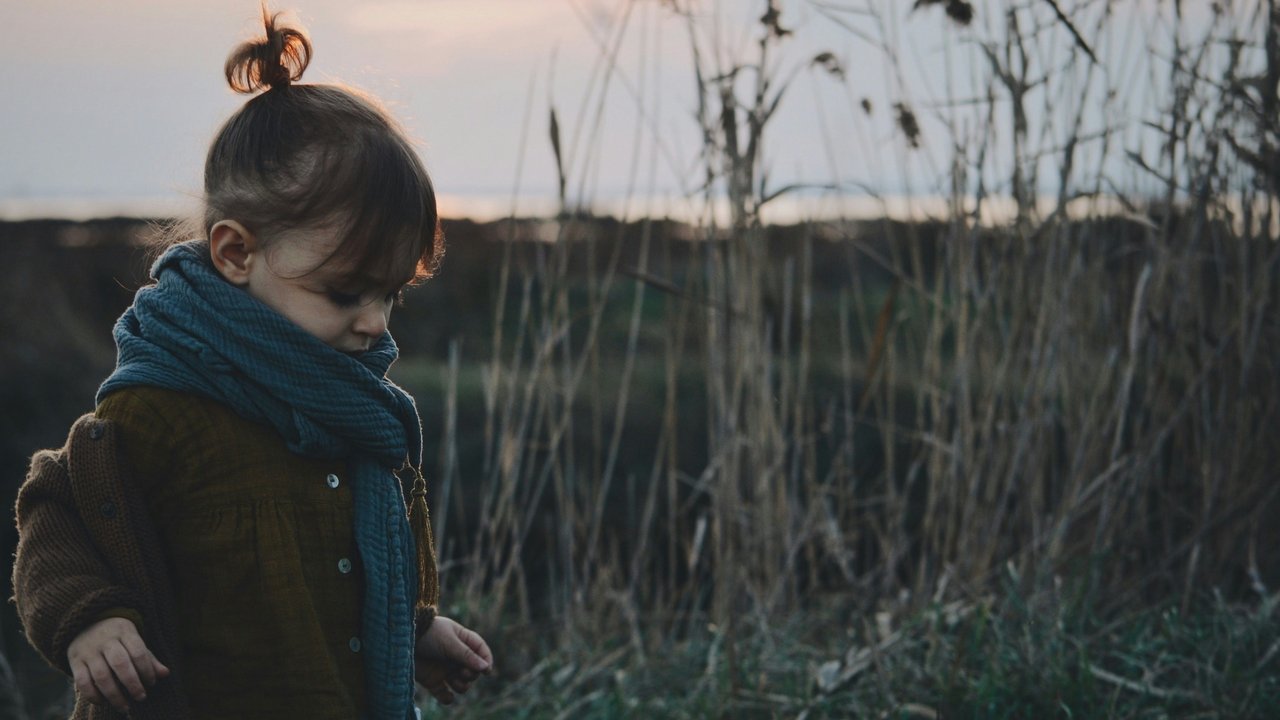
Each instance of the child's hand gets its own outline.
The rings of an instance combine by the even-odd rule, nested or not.
[[[69,645],[67,654],[77,692],[90,701],[101,704],[105,701],[122,713],[128,713],[128,700],[125,691],[136,701],[145,700],[147,687],[153,686],[157,680],[168,676],[170,672],[149,650],[140,636],[133,622],[125,618],[113,617],[99,621],[82,631]]]
[[[480,673],[490,673],[492,666],[491,650],[481,636],[447,617],[437,616],[417,643],[416,651],[417,659],[415,670],[416,679],[442,704],[451,704],[455,693],[464,694]]]

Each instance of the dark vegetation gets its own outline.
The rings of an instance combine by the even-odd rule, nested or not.
[[[1274,614],[1275,597],[1260,584],[1280,571],[1262,547],[1275,547],[1274,527],[1257,519],[1274,500],[1264,482],[1259,506],[1230,508],[1231,516],[1203,528],[1176,518],[1151,518],[1146,527],[1126,523],[1102,553],[1065,552],[1053,566],[1022,558],[1012,542],[987,576],[946,571],[913,595],[910,581],[926,554],[913,546],[895,568],[874,524],[887,523],[883,479],[892,463],[909,464],[921,441],[908,430],[927,420],[912,403],[917,379],[905,378],[867,390],[868,359],[876,353],[878,318],[892,302],[895,275],[874,259],[894,256],[890,235],[909,237],[924,278],[937,278],[952,255],[945,225],[865,224],[846,237],[822,237],[831,227],[771,228],[764,241],[775,267],[812,262],[808,311],[784,300],[785,287],[764,284],[765,312],[773,326],[808,323],[815,329],[804,346],[794,338],[771,339],[767,352],[785,356],[809,349],[810,402],[838,427],[841,398],[900,404],[894,427],[904,434],[886,451],[885,430],[871,417],[850,430],[856,440],[846,455],[816,430],[810,472],[826,476],[824,516],[790,529],[816,545],[795,560],[768,618],[742,603],[736,641],[726,639],[710,613],[717,568],[701,566],[697,520],[713,511],[706,489],[705,371],[683,357],[673,370],[679,420],[664,409],[669,361],[661,327],[669,313],[707,310],[683,289],[697,284],[697,265],[723,241],[689,242],[687,226],[578,219],[565,227],[546,221],[448,224],[449,256],[440,278],[412,291],[393,321],[404,355],[392,373],[418,396],[437,470],[432,495],[454,613],[488,618],[505,661],[500,690],[472,710],[482,716],[672,715],[699,716],[730,705],[746,713],[835,717],[896,708],[905,717],[929,707],[949,717],[1051,717],[1061,707],[1116,717],[1153,704],[1173,708],[1260,708],[1280,699],[1269,665],[1280,645]],[[508,294],[537,293],[549,260],[560,259],[569,303],[586,303],[590,279],[614,273],[647,278],[651,293],[639,303],[641,335],[630,346],[627,291],[610,291],[593,341],[602,369],[594,395],[621,393],[620,365],[633,354],[635,391],[614,465],[625,479],[607,494],[587,494],[588,508],[559,507],[554,496],[531,500],[516,520],[531,529],[521,550],[519,586],[504,608],[498,577],[469,589],[471,543],[485,543],[486,434],[491,423],[483,374],[493,351],[500,257],[512,268]],[[4,500],[10,504],[31,449],[59,444],[72,418],[91,407],[93,391],[114,360],[109,327],[146,276],[148,223],[115,219],[91,223],[40,222],[0,224],[0,240],[19,258],[20,280],[6,287],[5,326],[22,341],[4,347]],[[602,582],[629,583],[638,552],[651,554],[652,588],[636,587],[637,607],[611,609],[621,591],[600,587],[566,600],[556,523],[567,514],[597,512]],[[1146,225],[1109,220],[1082,227],[1073,251],[1129,293],[1150,257]],[[657,492],[640,481],[669,422],[677,422],[675,511],[692,516],[690,536],[644,535],[645,496]],[[25,648],[10,608],[4,616],[4,653],[30,707],[44,707],[66,687]],[[1204,567],[1193,588],[1177,582],[1188,556],[1186,533],[1241,538]],[[1171,465],[1191,449],[1169,446],[1157,458],[1169,475],[1150,489],[1151,502],[1194,504],[1187,475]],[[597,429],[586,423],[562,441],[581,447],[584,479],[602,459],[590,449],[616,427],[607,416]],[[918,494],[901,500],[900,532],[925,537],[927,500]],[[869,306],[864,335],[840,338],[855,283]],[[1275,447],[1242,438],[1263,478],[1276,466]],[[894,321],[906,327],[929,308],[898,301]],[[588,395],[563,410],[581,418],[602,414]],[[1074,430],[1059,427],[1045,440],[1058,458]],[[555,227],[578,235],[555,246],[533,239]],[[689,330],[682,354],[705,353],[706,338]],[[1198,273],[1215,286],[1241,266]],[[545,320],[503,321],[509,337]],[[1261,412],[1274,412],[1273,395],[1246,401]],[[1171,374],[1168,355],[1157,354],[1155,374]],[[1158,553],[1160,537],[1174,539],[1169,555]],[[575,330],[589,326],[585,312],[568,323]],[[651,232],[649,255],[639,258],[644,232]],[[1264,375],[1252,379],[1254,389],[1275,382]],[[948,337],[943,352],[956,353],[956,337]],[[854,519],[836,516],[843,501]]]

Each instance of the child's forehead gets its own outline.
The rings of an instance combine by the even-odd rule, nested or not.
[[[321,228],[288,234],[279,245],[291,257],[287,261],[300,272],[332,284],[339,284],[349,287],[369,287],[398,286],[409,282],[416,277],[418,259],[409,247],[395,247],[406,243],[383,243],[359,242],[331,228]]]
[[[360,262],[359,258],[344,258],[340,252],[322,260],[311,273],[328,283],[345,287],[362,288],[399,286],[407,283],[415,277],[416,266],[410,263],[396,263],[389,260],[375,263]]]
[[[380,273],[345,271],[339,270],[328,274],[326,280],[332,284],[350,288],[371,288],[398,287],[409,283],[413,278],[413,273]],[[318,271],[322,272],[326,269],[321,267]]]

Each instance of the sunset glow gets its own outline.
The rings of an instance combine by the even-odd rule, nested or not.
[[[547,133],[550,110],[557,115],[574,203],[627,208],[626,197],[647,196],[629,206],[683,213],[682,200],[698,186],[695,84],[686,21],[661,3],[594,0],[455,0],[358,2],[309,0],[279,7],[309,29],[316,53],[303,82],[341,82],[368,90],[384,100],[415,138],[451,212],[486,215],[523,207],[531,211],[555,206],[557,175]],[[0,213],[16,217],[52,207],[172,206],[199,195],[201,162],[211,133],[243,99],[228,91],[221,76],[221,62],[234,43],[258,31],[257,2],[206,4],[142,0],[109,4],[81,2],[8,4],[0,31],[0,81],[7,97],[21,98],[0,115]],[[1001,32],[986,15],[972,30],[950,27],[942,13],[903,13],[896,3],[884,3],[904,64],[891,73],[881,50],[805,3],[783,4],[783,23],[792,33],[771,59],[771,72],[789,79],[788,100],[771,119],[762,169],[776,185],[838,183],[889,196],[946,196],[938,159],[951,148],[929,140],[948,131],[940,113],[949,92],[960,98],[982,94],[988,71],[975,39]],[[1109,117],[1085,116],[1093,130],[1123,118],[1125,143],[1137,147],[1148,141],[1147,109],[1161,102],[1141,80],[1153,55],[1135,29],[1158,20],[1158,4],[1127,4],[1114,32],[1101,40],[1127,72]],[[698,39],[706,60],[724,69],[749,59],[761,31],[758,2],[693,4],[701,21]],[[901,154],[892,109],[899,101],[915,105],[925,144],[917,151]],[[862,207],[875,201],[847,199],[775,203],[770,211],[794,218],[814,207]],[[842,82],[817,69],[811,58],[824,51],[850,71]],[[983,116],[961,108],[948,123],[985,123]],[[1071,48],[1054,46],[1039,51],[1065,53]]]

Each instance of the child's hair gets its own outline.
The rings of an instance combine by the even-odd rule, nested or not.
[[[296,84],[309,64],[313,48],[304,30],[280,24],[278,14],[271,15],[263,4],[264,37],[242,43],[233,50],[225,64],[225,77],[234,91],[249,94],[263,90],[226,121],[210,147],[205,164],[203,230],[205,238],[220,219],[235,219],[264,241],[292,229],[337,230],[342,242],[324,262],[337,261],[357,276],[391,277],[411,262],[415,268],[413,281],[425,280],[435,272],[444,251],[434,191],[428,175],[401,128],[375,99],[336,85]]]

